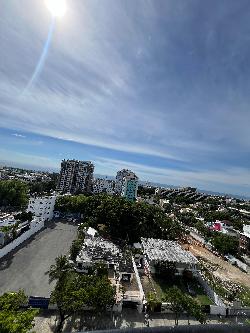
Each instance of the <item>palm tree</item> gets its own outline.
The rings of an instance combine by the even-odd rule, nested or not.
[[[49,272],[49,283],[56,280],[57,282],[61,281],[66,274],[67,273],[72,270],[72,264],[70,264],[66,255],[61,255],[55,259],[55,264],[51,265]]]

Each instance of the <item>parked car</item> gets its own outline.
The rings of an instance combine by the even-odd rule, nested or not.
[[[229,254],[228,254],[224,256],[224,259],[231,263],[232,265],[236,265],[236,258]]]

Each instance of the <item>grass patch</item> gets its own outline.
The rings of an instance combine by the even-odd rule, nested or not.
[[[183,279],[183,277],[177,277],[173,280],[156,276],[154,276],[153,279],[153,283],[157,293],[157,297],[158,299],[163,301],[165,298],[167,289],[168,289],[174,286],[177,286],[182,292],[187,294],[191,296],[201,305],[209,305],[213,304],[209,297],[205,294],[204,290],[197,280],[193,279],[193,280],[188,281],[189,288],[193,290],[193,294],[190,294],[188,290],[187,282]]]
[[[200,305],[210,305],[214,304],[210,298],[206,295],[202,294],[204,295],[197,295],[195,298]]]

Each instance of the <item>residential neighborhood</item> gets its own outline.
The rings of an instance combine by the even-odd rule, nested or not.
[[[165,324],[175,318],[175,324],[181,323],[185,317],[200,323],[218,323],[218,317],[225,322],[234,322],[239,317],[245,322],[250,315],[250,260],[249,251],[250,201],[201,193],[194,188],[161,188],[148,184],[142,185],[133,171],[125,169],[117,172],[115,179],[94,178],[94,164],[90,162],[63,160],[56,184],[37,193],[22,179],[17,176],[0,182],[1,215],[0,220],[0,237],[1,293],[23,290],[27,297],[28,304],[33,307],[56,311],[62,306],[57,297],[65,297],[56,293],[65,276],[68,290],[83,292],[88,278],[90,286],[94,280],[97,287],[102,282],[102,292],[95,290],[99,294],[84,297],[74,301],[82,304],[81,311],[64,308],[65,314],[59,316],[57,328],[64,332],[68,324],[67,315],[80,330],[84,324],[90,329],[94,328],[92,321],[87,323],[84,313],[91,310],[94,314],[98,306],[102,304],[100,328],[117,327],[123,324],[117,318],[125,318],[141,322],[141,327],[160,324],[159,313]],[[19,207],[13,205],[8,193],[14,189],[18,189]],[[36,325],[48,325],[48,320],[40,315],[35,320]],[[84,187],[74,187],[72,181],[76,182],[89,179]],[[112,321],[104,319],[111,310],[114,316]],[[23,273],[10,278],[21,266]],[[180,303],[178,312],[174,306],[174,302]],[[106,301],[101,298],[107,293]],[[172,299],[174,293],[177,299]]]

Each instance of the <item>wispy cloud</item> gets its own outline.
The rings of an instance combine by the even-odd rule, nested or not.
[[[183,176],[172,169],[169,178],[174,177],[183,182],[196,181],[206,186],[214,174],[217,184],[220,179],[231,184],[230,175],[245,188],[240,173],[248,175],[246,170],[249,163],[250,139],[249,123],[250,53],[248,45],[249,5],[244,0],[237,2],[228,0],[226,7],[219,2],[202,4],[196,1],[162,1],[140,0],[136,1],[108,0],[104,4],[97,0],[69,1],[66,16],[57,22],[46,62],[39,79],[26,96],[19,97],[30,78],[39,58],[48,33],[51,18],[42,1],[25,0],[14,4],[6,1],[5,8],[0,19],[0,45],[1,51],[0,74],[0,126],[18,133],[32,133],[111,150],[114,157],[131,160],[137,154],[141,164],[147,164],[146,159],[151,158],[155,174],[170,161],[183,164],[183,170],[191,170]],[[228,178],[223,178],[223,169],[228,171]],[[207,174],[204,170],[211,170],[212,174]]]
[[[14,133],[11,135],[19,138],[26,138],[26,136],[21,134],[15,133]]]

